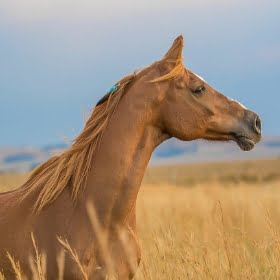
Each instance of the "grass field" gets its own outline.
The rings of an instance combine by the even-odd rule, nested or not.
[[[280,160],[269,160],[265,161],[206,164],[189,165],[170,167],[158,167],[149,169],[140,192],[138,202],[138,228],[141,241],[143,261],[135,279],[141,280],[158,279],[162,280],[199,279],[280,279]],[[23,181],[26,175],[0,175],[0,190],[7,190]]]

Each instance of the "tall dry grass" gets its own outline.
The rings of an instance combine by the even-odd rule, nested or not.
[[[169,186],[146,186],[141,191],[138,204],[138,225],[143,251],[143,259],[142,266],[138,274],[138,279],[225,279],[280,279],[280,198],[280,182],[274,184],[259,186],[243,185],[236,187],[224,187],[220,185],[202,185],[195,188],[185,188]]]
[[[188,174],[188,170],[192,169],[192,178],[198,178],[194,188],[183,187],[188,185],[187,181],[172,185],[172,179],[165,180],[158,178],[158,182],[146,178],[139,194],[137,206],[138,228],[142,251],[142,262],[136,276],[136,280],[205,279],[280,279],[280,182],[277,178],[280,168],[275,167],[271,161],[267,168],[263,164],[261,169],[258,164],[254,172],[250,165],[247,170],[236,163],[236,173],[234,173],[234,167],[225,165],[216,172],[215,178],[209,178],[214,175],[209,171],[202,173],[205,178],[207,172],[210,174],[208,180],[198,181],[202,166],[194,167],[180,167],[182,175],[184,170]],[[238,174],[238,169],[241,174],[255,174],[260,178],[275,178],[273,179],[259,179],[255,181],[237,180],[221,181],[218,176],[225,176],[229,174]],[[38,252],[37,263],[43,263]],[[9,183],[20,180],[14,176]],[[96,222],[93,214],[92,219],[93,229]],[[158,177],[166,169],[158,171]],[[0,187],[4,185],[0,179]],[[63,256],[59,262],[63,264]],[[62,275],[57,279],[63,279]]]

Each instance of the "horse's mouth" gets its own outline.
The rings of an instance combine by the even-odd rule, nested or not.
[[[253,149],[256,143],[251,139],[245,136],[238,135],[234,135],[234,140],[243,151],[249,151]]]

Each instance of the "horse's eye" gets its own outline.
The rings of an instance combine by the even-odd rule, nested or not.
[[[204,85],[199,86],[197,89],[196,89],[193,91],[194,95],[199,96],[203,95],[204,92],[205,94],[206,89]]]

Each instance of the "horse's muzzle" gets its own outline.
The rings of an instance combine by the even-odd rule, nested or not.
[[[239,129],[238,127],[238,132],[233,133],[233,137],[235,141],[239,146],[242,150],[247,151],[252,150],[257,143],[260,142],[262,135],[262,128],[261,121],[258,115],[252,111],[246,110],[245,116],[240,122]]]

